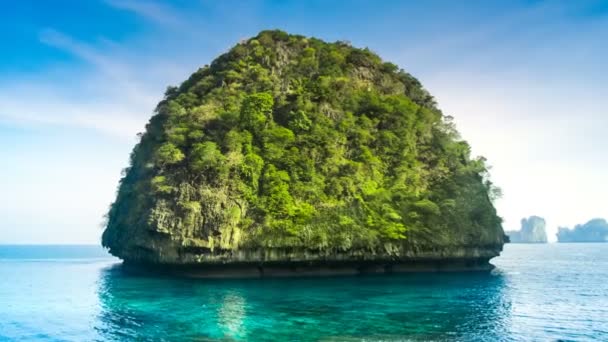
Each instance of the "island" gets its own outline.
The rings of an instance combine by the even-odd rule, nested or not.
[[[500,254],[506,238],[492,200],[499,191],[489,180],[484,157],[472,158],[470,146],[459,135],[450,116],[443,115],[435,101],[416,78],[367,49],[356,48],[344,41],[329,43],[318,39],[272,30],[244,40],[193,74],[179,86],[168,88],[132,152],[129,167],[125,169],[102,236],[102,245],[130,267],[159,270],[196,277],[247,277],[405,272],[412,271],[491,270],[490,259]]]
[[[606,220],[601,218],[597,218],[591,220],[584,224],[578,224],[572,229],[565,227],[559,227],[557,235],[558,242],[608,242],[608,224]]]
[[[511,243],[547,243],[546,224],[545,220],[543,218],[536,216],[531,216],[528,218],[523,218],[521,221],[521,227],[519,231],[507,231],[506,233],[509,238]]]

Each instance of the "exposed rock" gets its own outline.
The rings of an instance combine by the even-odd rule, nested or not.
[[[511,243],[547,243],[546,224],[545,220],[543,218],[536,216],[532,216],[527,219],[524,217],[521,221],[521,229],[518,231],[507,231],[506,233],[509,237]]]
[[[170,87],[135,147],[111,209],[101,243],[129,265],[146,265],[198,275],[227,273],[244,275],[310,273],[394,272],[411,270],[490,269],[488,260],[501,252],[505,236],[491,198],[497,191],[488,180],[483,158],[472,159],[469,145],[461,140],[452,122],[437,109],[434,99],[412,76],[368,50],[354,48],[342,42],[331,43],[277,31],[264,31],[254,38],[246,40],[195,73],[179,87]]]
[[[557,234],[558,242],[608,242],[608,224],[605,219],[597,218],[598,219],[593,219],[584,224],[575,226],[574,229],[569,229],[565,227],[560,227]]]

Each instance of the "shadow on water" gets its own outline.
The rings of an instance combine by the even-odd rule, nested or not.
[[[502,340],[508,335],[511,304],[507,283],[509,278],[499,272],[478,273],[413,274],[315,278],[224,280],[201,280],[128,274],[121,266],[115,266],[101,271],[98,289],[100,308],[96,329],[104,340],[144,340],[153,339],[210,341],[215,340],[390,340]]]

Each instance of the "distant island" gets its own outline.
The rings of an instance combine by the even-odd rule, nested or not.
[[[546,224],[545,220],[543,218],[536,216],[531,216],[528,218],[523,218],[521,221],[521,227],[519,231],[507,231],[506,233],[509,237],[511,243],[547,243]]]
[[[572,229],[565,227],[560,227],[557,234],[558,242],[608,242],[608,224],[606,220],[601,218],[597,218],[591,220],[584,224],[577,225]]]
[[[487,178],[485,159],[471,157],[471,147],[459,137],[451,117],[442,115],[434,99],[413,76],[367,49],[354,48],[347,42],[328,43],[321,40],[277,31],[263,31],[257,36],[243,41],[205,67],[200,68],[178,87],[169,87],[135,148],[108,215],[101,243],[114,255],[135,266],[149,266],[199,277],[350,274],[432,270],[491,270],[488,260],[500,254],[505,238],[502,223],[491,200],[499,192]]]

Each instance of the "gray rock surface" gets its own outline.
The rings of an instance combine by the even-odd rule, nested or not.
[[[521,229],[518,231],[508,231],[505,233],[509,236],[511,243],[547,243],[546,224],[545,220],[543,218],[536,216],[532,216],[528,218],[523,218],[521,221]]]
[[[557,234],[558,242],[608,242],[608,224],[605,219],[597,218],[591,220],[584,224],[580,224],[571,229],[564,227],[560,227]]]

